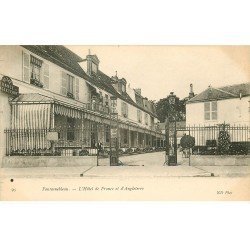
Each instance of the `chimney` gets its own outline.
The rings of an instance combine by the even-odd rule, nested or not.
[[[189,99],[190,99],[194,97],[193,86],[193,84],[190,84],[190,86]]]

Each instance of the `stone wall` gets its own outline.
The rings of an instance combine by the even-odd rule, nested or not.
[[[58,167],[89,166],[96,166],[97,164],[97,156],[74,156],[70,157],[66,156],[56,156],[52,157],[48,156],[4,156],[2,162],[2,167],[14,168],[31,167]]]
[[[190,158],[191,164],[191,166],[249,166],[250,159],[250,155],[241,155],[237,156],[233,155],[220,155],[222,156],[216,155],[218,156],[212,155],[207,156],[203,155],[191,155],[191,160]]]

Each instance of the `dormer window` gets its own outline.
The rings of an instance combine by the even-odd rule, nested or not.
[[[97,56],[95,55],[89,55],[91,54],[87,55],[87,72],[89,75],[93,75],[94,73],[94,75],[98,73],[99,62],[100,62]]]
[[[96,64],[94,63],[92,63],[92,73],[93,73],[97,74],[97,70],[98,68]]]
[[[122,92],[126,92],[125,84],[122,84]]]

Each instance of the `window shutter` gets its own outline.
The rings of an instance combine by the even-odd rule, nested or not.
[[[212,103],[212,111],[217,111],[217,103],[218,102],[214,101]]]
[[[27,53],[23,51],[23,81],[28,82],[26,83],[30,83],[30,55]]]
[[[44,68],[43,73],[43,80],[44,88],[49,89],[49,65],[45,63],[43,65]]]
[[[204,119],[206,120],[210,120],[210,102],[205,102],[204,105]]]
[[[79,78],[76,78],[75,89],[75,99],[78,100],[79,100]]]
[[[61,90],[61,94],[65,96],[67,96],[67,74],[66,73],[62,71],[62,75]]]
[[[122,101],[121,110],[123,117],[125,113],[124,112],[124,103]]]

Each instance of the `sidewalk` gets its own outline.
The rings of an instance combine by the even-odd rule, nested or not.
[[[39,167],[33,168],[0,168],[0,174],[1,178],[70,178],[146,178],[154,178],[177,177],[239,177],[250,176],[250,166],[203,166],[199,167],[185,166],[152,166],[103,166],[85,167],[87,166],[79,167],[49,167],[43,168]]]

